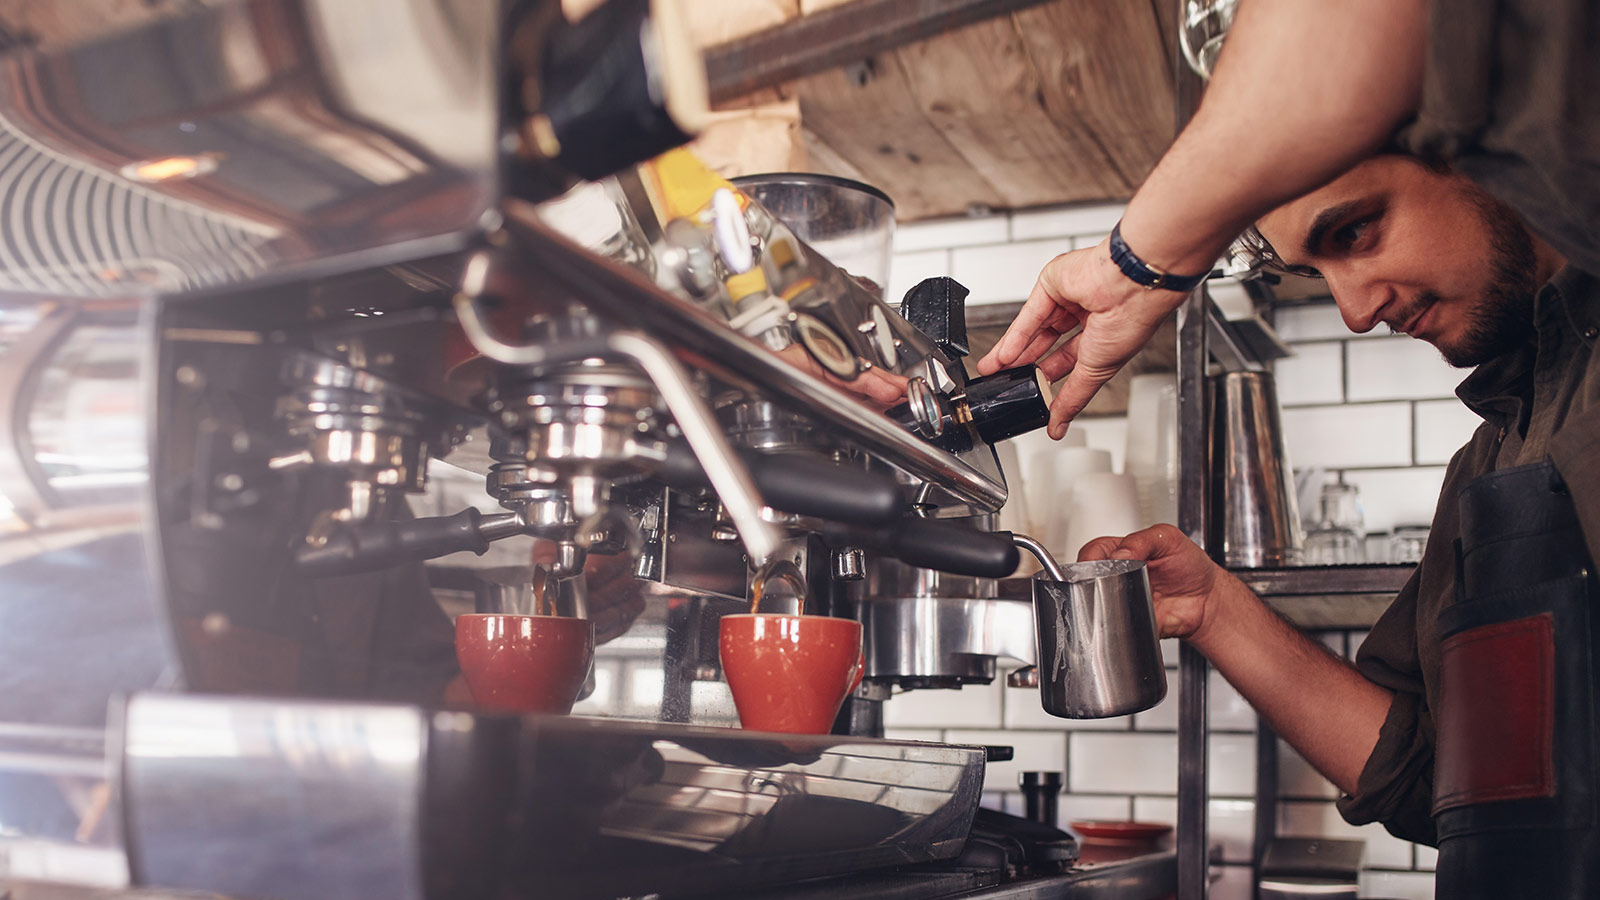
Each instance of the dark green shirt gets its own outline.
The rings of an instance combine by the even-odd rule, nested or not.
[[[1459,532],[1456,496],[1465,484],[1485,472],[1539,462],[1549,456],[1567,482],[1585,532],[1591,558],[1600,559],[1600,355],[1593,351],[1600,329],[1600,281],[1569,264],[1541,289],[1535,304],[1536,337],[1518,349],[1480,366],[1456,390],[1461,400],[1485,420],[1450,463],[1423,558],[1417,570],[1362,644],[1356,666],[1368,679],[1397,692],[1377,744],[1359,779],[1357,794],[1340,799],[1341,813],[1355,825],[1381,820],[1396,837],[1434,844],[1431,814],[1435,731],[1430,711],[1438,707],[1441,647],[1435,620],[1455,594],[1454,541]]]

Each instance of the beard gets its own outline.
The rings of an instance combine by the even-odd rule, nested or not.
[[[1476,211],[1489,236],[1491,276],[1482,294],[1465,312],[1464,328],[1460,337],[1450,342],[1441,341],[1436,346],[1447,363],[1456,368],[1475,367],[1522,345],[1534,337],[1533,314],[1534,302],[1539,286],[1534,245],[1526,225],[1510,207],[1469,181],[1466,186]],[[1436,293],[1425,292],[1420,299],[1426,304],[1441,300]]]

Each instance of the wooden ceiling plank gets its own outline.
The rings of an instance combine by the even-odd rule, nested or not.
[[[1011,17],[967,27],[896,52],[925,116],[963,156],[1000,192],[1007,208],[1122,196],[1127,192],[1126,180],[1089,134],[1059,127],[1044,108],[1042,80]]]
[[[804,127],[802,122],[802,140],[812,169],[819,172],[870,183],[869,177],[812,130]]]
[[[886,191],[896,202],[898,217],[909,220],[961,213],[971,204],[1003,206],[1001,194],[950,145],[943,134],[925,119],[901,67],[893,58],[875,58],[870,64],[871,77],[854,79],[843,70],[834,70],[799,80],[792,86],[800,101],[803,125],[860,173],[857,177]]]
[[[1144,179],[1174,136],[1172,66],[1154,9],[1147,4],[1104,3],[1099,0],[1056,0],[1052,3],[1015,13],[1020,32],[1041,75],[1045,110],[1062,128],[1081,129],[1094,138],[1127,180],[1129,193]]]

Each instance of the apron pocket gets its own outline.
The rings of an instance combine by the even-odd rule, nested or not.
[[[1439,839],[1509,829],[1587,828],[1596,825],[1595,680],[1592,652],[1600,622],[1591,612],[1596,601],[1592,579],[1583,572],[1533,585],[1467,599],[1443,609],[1437,621],[1442,640],[1438,708],[1433,711],[1437,733],[1433,777],[1435,822]]]
[[[1551,797],[1555,791],[1554,751],[1555,677],[1553,614],[1544,613],[1513,620],[1470,628],[1447,638],[1442,645],[1440,708],[1436,718],[1438,733],[1433,813],[1459,806],[1496,801]]]

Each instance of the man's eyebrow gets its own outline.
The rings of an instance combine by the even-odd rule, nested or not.
[[[1303,246],[1304,252],[1312,258],[1321,255],[1320,249],[1327,232],[1348,217],[1359,204],[1360,200],[1353,200],[1322,210],[1314,219],[1307,233]]]

